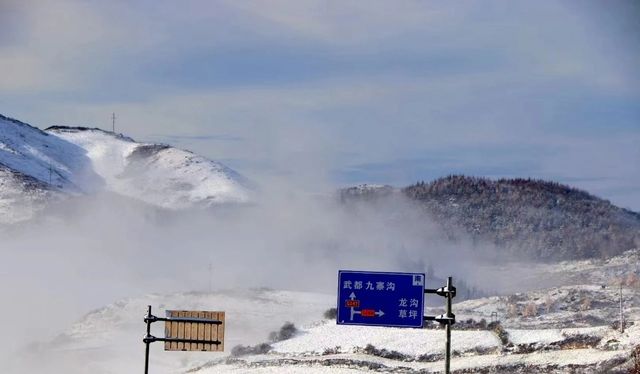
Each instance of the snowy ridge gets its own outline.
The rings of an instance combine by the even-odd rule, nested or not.
[[[0,223],[10,223],[30,219],[53,197],[59,197],[64,193],[76,194],[82,192],[84,186],[89,186],[97,177],[91,169],[89,160],[82,149],[58,137],[49,134],[22,122],[0,115]]]
[[[0,115],[0,163],[15,171],[29,176],[54,189],[60,189],[80,191],[82,185],[87,184],[86,176],[92,174],[90,169],[89,160],[86,156],[84,150],[60,138],[49,134],[27,124]]]
[[[73,144],[85,149],[95,171],[105,182],[105,189],[164,208],[177,209],[199,206],[205,207],[219,203],[242,203],[248,201],[248,189],[241,183],[242,179],[239,175],[223,165],[190,152],[160,144],[138,143],[127,137],[97,129],[64,127],[56,126],[46,130]]]
[[[234,171],[219,163],[186,151],[159,144],[139,143],[128,137],[94,128],[54,126],[44,131],[20,121],[0,115],[0,224],[12,223],[31,219],[54,198],[94,193],[103,190],[113,192],[163,208],[180,209],[195,207],[207,207],[223,203],[243,203],[249,201],[249,190],[243,177]]]

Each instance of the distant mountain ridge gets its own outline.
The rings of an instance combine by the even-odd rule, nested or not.
[[[142,201],[155,206],[170,209],[181,209],[193,207],[206,207],[223,203],[244,203],[250,198],[246,180],[240,174],[221,164],[188,151],[177,149],[165,144],[139,143],[127,136],[95,128],[83,127],[51,126],[44,131],[18,120],[0,115],[0,223],[10,223],[29,219],[52,199],[81,194],[85,195],[104,190]]]
[[[553,182],[529,179],[502,179],[495,181],[489,179],[456,175],[439,179],[429,183],[421,182],[403,189],[404,194],[422,204],[436,220],[443,224],[460,227],[475,238],[487,240],[515,254],[524,254],[531,258],[543,260],[563,260],[614,256],[640,245],[640,214],[621,208],[581,190]]]
[[[499,247],[504,255],[543,261],[550,261],[595,258],[608,258],[640,246],[640,214],[614,205],[579,189],[549,181],[519,178],[494,180],[460,175],[454,175],[427,182],[422,182],[400,189],[392,189],[388,186],[371,188],[366,186],[352,187],[340,191],[341,200],[378,200],[394,195],[402,195],[417,203],[427,214],[453,240],[462,233],[478,243],[492,243]]]

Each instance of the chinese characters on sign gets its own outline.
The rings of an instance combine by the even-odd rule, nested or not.
[[[389,291],[395,291],[395,282],[388,282],[376,281],[374,288],[374,283],[368,280],[365,284],[364,290]],[[357,281],[345,280],[343,286],[344,289],[352,289],[356,290],[363,289],[363,281]]]

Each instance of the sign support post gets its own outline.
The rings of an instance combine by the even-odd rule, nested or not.
[[[445,352],[445,374],[450,374],[451,346],[451,327],[455,322],[455,314],[452,313],[452,300],[456,295],[456,289],[452,284],[452,277],[450,276],[447,280],[447,285],[438,289],[424,289],[425,294],[429,293],[438,295],[446,298],[446,314],[438,316],[424,316],[424,321],[436,321],[445,326],[446,333]]]
[[[150,338],[152,337],[150,333],[151,323],[151,316],[152,318],[151,309],[151,305],[149,305],[147,315],[146,315],[144,320],[146,324],[146,335],[144,339],[143,340],[146,346],[145,353],[145,369],[144,374],[148,374],[149,360],[150,345],[151,341]]]
[[[445,325],[446,331],[445,369],[445,374],[449,374],[450,372],[451,345],[451,324],[449,323]],[[447,291],[447,307],[446,309],[447,317],[451,318],[452,314],[451,310],[452,308],[452,293]],[[452,281],[452,277],[448,277],[447,284],[447,290],[450,290]],[[455,322],[455,320],[452,321]]]

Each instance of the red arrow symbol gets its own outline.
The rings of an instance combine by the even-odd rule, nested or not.
[[[376,315],[376,313],[374,309],[363,309],[361,312],[361,316],[364,317],[375,317]]]

